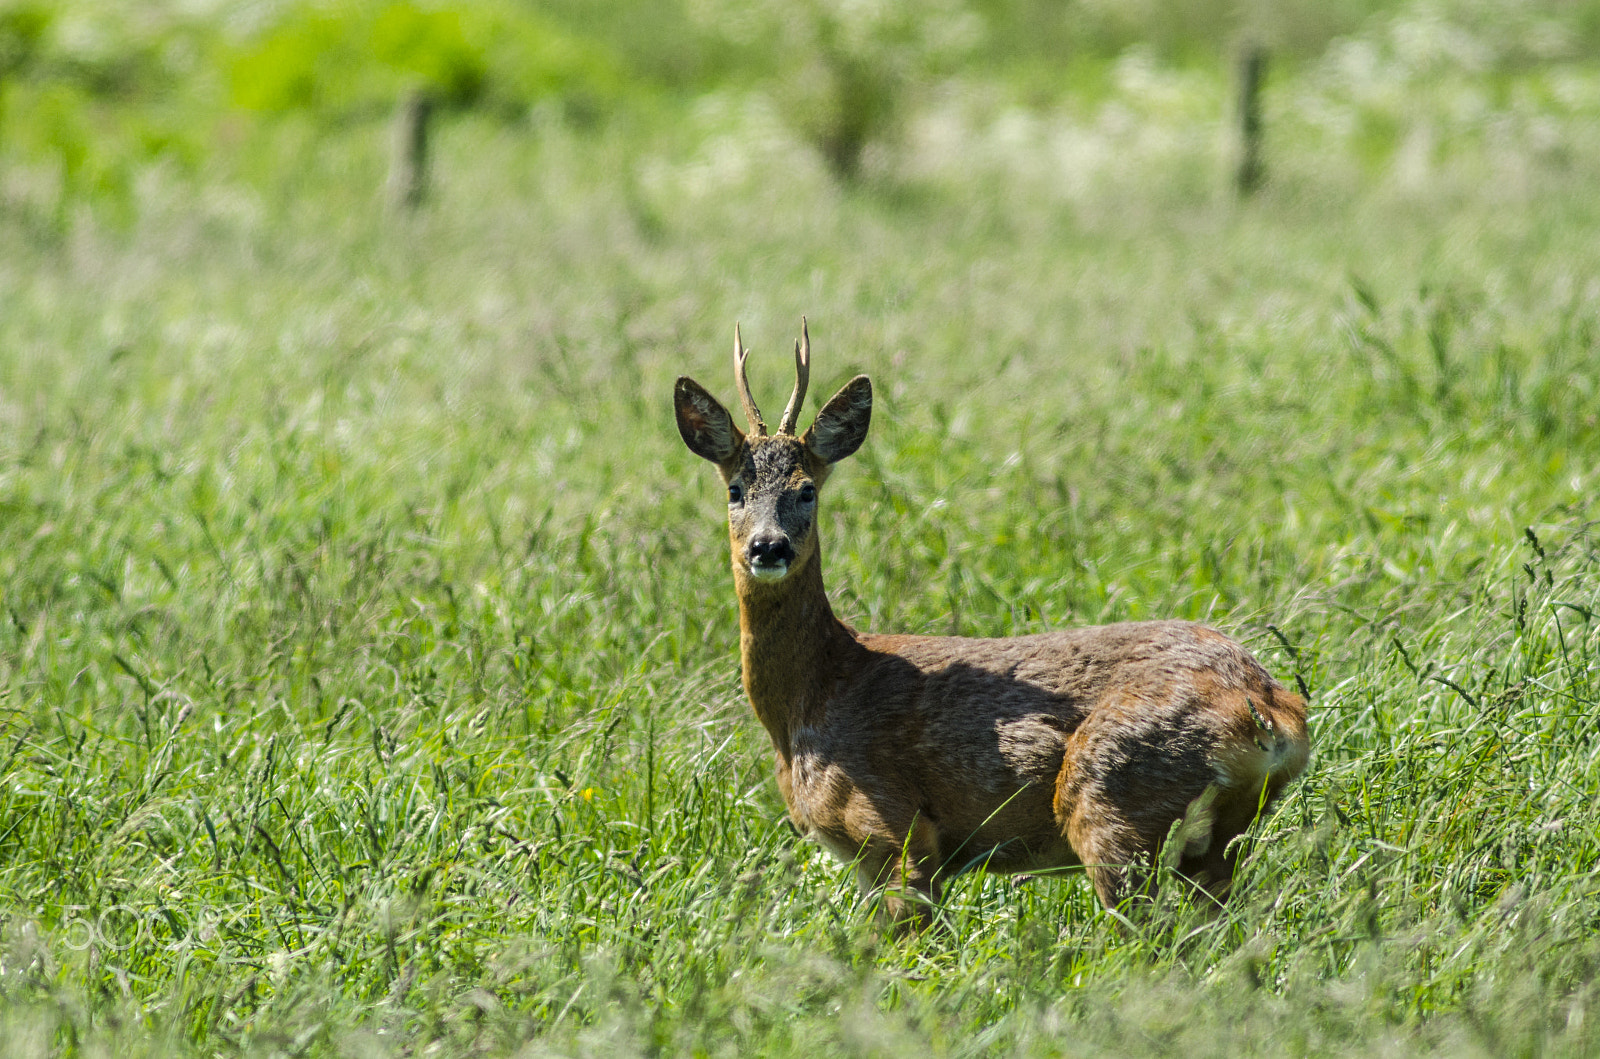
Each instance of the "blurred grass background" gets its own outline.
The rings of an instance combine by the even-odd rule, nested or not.
[[[782,1054],[879,1055],[1600,1054],[1600,784],[1597,631],[1600,267],[1600,6],[1565,2],[1049,4],[500,1],[481,4],[12,3],[0,10],[0,1019],[14,1055]],[[734,609],[715,477],[676,438],[667,394],[681,372],[729,396],[729,329],[743,321],[758,397],[780,399],[800,313],[811,319],[820,393],[863,370],[878,384],[873,434],[823,498],[826,568],[836,610],[862,628],[994,636],[1127,618],[1189,617],[1223,626],[1312,693],[1313,767],[1260,829],[1229,912],[1210,919],[1176,897],[1131,932],[1100,911],[1083,879],[962,879],[948,898],[949,934],[877,939],[845,869],[790,832],[738,680]],[[1246,39],[1268,45],[1265,187],[1243,202],[1229,191],[1232,57]],[[430,197],[410,214],[385,204],[391,112],[417,88],[436,98]]]

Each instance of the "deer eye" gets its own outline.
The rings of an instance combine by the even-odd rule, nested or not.
[[[738,483],[731,483],[728,488],[728,496],[730,505],[743,503],[743,491],[742,486]]]
[[[799,494],[800,502],[808,504],[814,502],[816,497],[816,490],[812,483],[807,482],[801,488]]]

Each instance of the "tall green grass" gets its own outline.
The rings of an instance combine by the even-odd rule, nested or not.
[[[1374,1054],[1595,1055],[1600,955],[1600,716],[1596,212],[1582,108],[1526,110],[1513,92],[1497,120],[1455,127],[1449,81],[1398,126],[1453,129],[1420,186],[1395,151],[1370,158],[1291,105],[1306,92],[1367,119],[1391,103],[1347,99],[1334,72],[1278,86],[1275,182],[1247,208],[1212,193],[1213,140],[1186,127],[1185,108],[1221,107],[1221,84],[1150,82],[1134,63],[1114,104],[1141,114],[1140,132],[1103,113],[1034,113],[1028,142],[1006,140],[981,94],[933,106],[895,171],[843,192],[756,96],[734,92],[579,133],[547,114],[520,128],[465,115],[440,129],[438,200],[409,221],[383,215],[383,129],[266,124],[197,176],[156,166],[139,178],[132,214],[41,224],[26,194],[0,207],[0,800],[0,1023],[15,1054]],[[1234,901],[1210,917],[1177,892],[1130,930],[1100,911],[1082,877],[959,880],[943,909],[951,929],[900,940],[878,937],[846,871],[790,831],[770,776],[770,750],[738,689],[734,608],[715,482],[675,437],[667,394],[681,372],[727,394],[731,324],[743,321],[758,395],[787,388],[785,349],[804,311],[812,322],[818,391],[867,370],[880,395],[871,437],[823,497],[826,572],[837,610],[862,628],[1001,636],[1089,622],[1176,616],[1219,624],[1312,694],[1313,766],[1255,833]],[[1518,137],[1536,118],[1554,123],[1566,150],[1527,156]],[[1082,182],[1049,175],[1074,159],[1098,170]]]

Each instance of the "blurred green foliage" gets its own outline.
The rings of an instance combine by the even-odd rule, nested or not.
[[[1228,58],[1242,38],[1264,41],[1272,51],[1274,80],[1292,79],[1313,97],[1288,104],[1378,168],[1429,145],[1405,113],[1419,99],[1436,108],[1441,129],[1483,109],[1471,97],[1489,85],[1504,107],[1518,72],[1580,61],[1600,44],[1600,5],[1587,0],[1332,0],[1328,3],[1215,0],[1079,0],[929,0],[642,0],[624,5],[577,0],[292,0],[272,5],[134,0],[0,1],[0,175],[0,202],[28,202],[62,225],[76,207],[126,212],[139,169],[153,164],[192,168],[216,160],[253,179],[230,161],[234,150],[288,120],[320,132],[383,119],[403,93],[421,86],[454,113],[476,110],[515,124],[539,111],[581,128],[622,113],[690,129],[701,113],[738,111],[737,97],[765,107],[839,179],[849,181],[874,157],[873,171],[894,173],[911,127],[957,95],[980,99],[988,120],[1003,114],[1068,115],[1092,125],[1148,105],[1214,122],[1226,112]]]
[[[789,123],[817,149],[837,177],[854,178],[868,143],[894,135],[916,86],[955,72],[983,36],[983,19],[958,0],[916,3],[906,0],[859,3],[842,0],[701,0],[691,9],[706,31],[764,58],[775,82],[774,94]]]
[[[440,101],[455,107],[486,106],[516,115],[542,99],[578,97],[590,104],[615,101],[625,82],[618,64],[603,45],[579,37],[522,5],[492,2],[426,6],[409,3],[331,6],[305,3],[292,8],[266,32],[245,41],[233,51],[230,63],[231,100],[247,109],[271,111],[304,110],[342,115],[367,108],[387,108],[404,89],[418,85],[432,90]]]
[[[0,9],[0,79],[26,68],[37,51],[39,42],[49,23],[49,14],[42,6],[31,4],[21,4]]]

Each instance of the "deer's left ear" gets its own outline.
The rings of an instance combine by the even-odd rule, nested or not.
[[[684,441],[690,451],[720,466],[727,465],[745,438],[725,408],[700,385],[688,377],[680,377],[675,384],[674,399],[677,426]]]
[[[831,465],[853,454],[864,441],[870,424],[872,401],[871,385],[868,376],[860,375],[851,380],[827,402],[801,440],[811,454]]]

